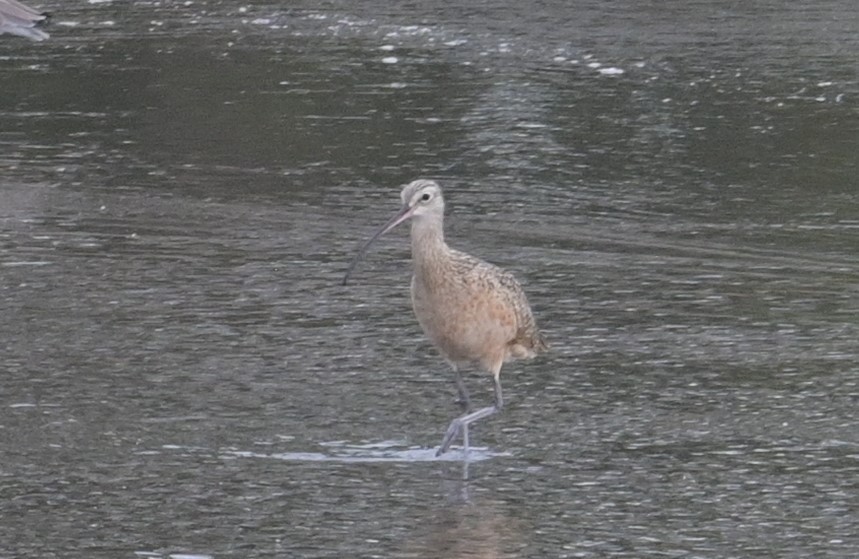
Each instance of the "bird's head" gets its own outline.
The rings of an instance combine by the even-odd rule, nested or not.
[[[416,218],[427,215],[443,216],[444,208],[444,203],[441,189],[435,181],[420,179],[407,184],[403,189],[401,195],[403,206],[397,217],[399,218],[389,229],[411,217]]]
[[[444,203],[441,189],[437,183],[431,180],[420,179],[411,182],[404,187],[401,193],[403,205],[399,212],[395,215],[372,236],[361,248],[348,269],[343,281],[344,286],[357,263],[365,252],[374,241],[403,222],[411,218],[418,220],[434,216],[438,219],[442,219],[444,212]]]

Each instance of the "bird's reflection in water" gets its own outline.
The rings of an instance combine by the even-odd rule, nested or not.
[[[466,500],[456,499],[452,502],[443,503],[430,515],[404,547],[401,556],[410,558],[443,559],[507,559],[521,556],[525,546],[526,522],[510,515],[504,510],[509,504],[499,501],[473,497]],[[460,494],[468,489],[467,487],[460,490]],[[462,485],[467,486],[466,482],[458,482]]]

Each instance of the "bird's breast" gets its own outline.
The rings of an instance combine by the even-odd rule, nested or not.
[[[485,291],[478,282],[471,281],[466,277],[435,277],[415,274],[412,283],[412,300],[415,314],[423,330],[431,341],[447,359],[458,362],[467,361],[485,361],[487,356],[506,352],[506,344],[515,337],[516,330],[516,319],[514,313],[499,302],[493,293]]]

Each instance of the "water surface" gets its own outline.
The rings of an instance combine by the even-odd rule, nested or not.
[[[0,356],[0,555],[15,557],[675,557],[855,557],[857,553],[859,266],[857,15],[852,3],[834,0],[805,6],[575,2],[484,2],[456,7],[441,3],[96,3],[53,7],[52,40],[38,44],[4,36],[0,58]],[[502,376],[508,403],[503,413],[475,426],[467,473],[458,450],[437,461],[433,452],[456,409],[451,373],[420,333],[409,306],[406,228],[378,243],[345,289],[339,282],[356,247],[397,209],[399,185],[417,177],[437,178],[447,190],[449,243],[512,270],[522,281],[553,350],[533,362],[507,364]],[[476,401],[491,400],[490,379],[476,372],[466,378]]]

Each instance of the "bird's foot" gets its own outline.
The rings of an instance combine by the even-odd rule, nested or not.
[[[452,420],[445,434],[441,444],[435,456],[439,456],[447,452],[455,437],[462,432],[463,436],[464,448],[466,455],[468,451],[468,426],[473,422],[491,415],[497,412],[499,408],[493,406],[480,409],[474,412],[467,413]]]
[[[437,457],[447,452],[454,439],[459,434],[463,427],[463,423],[461,418],[457,418],[452,420],[444,436],[441,444],[436,453]]]

